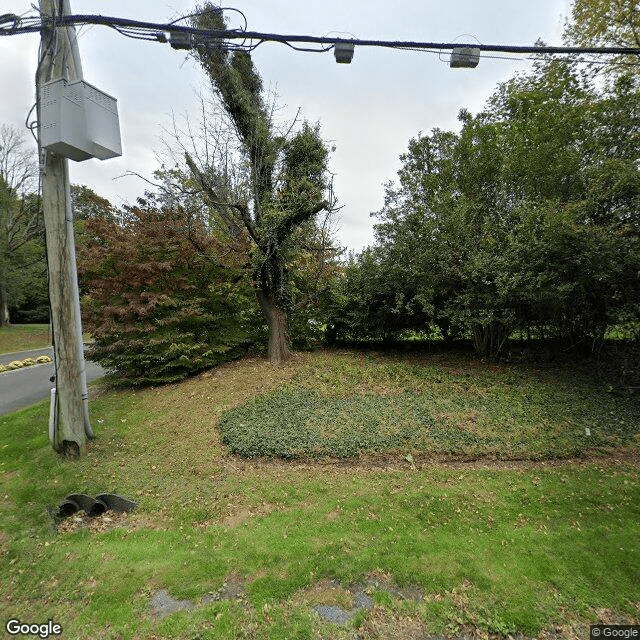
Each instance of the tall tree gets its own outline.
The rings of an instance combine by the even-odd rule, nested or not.
[[[12,127],[0,124],[0,326],[9,324],[9,306],[18,302],[24,290],[22,286],[26,269],[32,266],[37,259],[34,255],[30,243],[42,235],[42,217],[38,199],[27,195],[35,188],[37,175],[37,165],[34,153],[27,148],[23,137]]]
[[[187,153],[187,164],[211,207],[217,210],[232,234],[240,227],[253,244],[253,278],[259,303],[269,328],[268,354],[271,362],[276,364],[286,361],[290,355],[289,322],[293,307],[291,266],[300,252],[300,230],[322,211],[330,212],[332,208],[327,167],[328,151],[320,136],[319,126],[306,123],[291,137],[280,135],[265,99],[262,81],[249,54],[242,50],[229,51],[224,43],[199,47],[195,55],[206,73],[239,139],[243,160],[248,168],[248,188],[245,199],[229,201],[214,177],[221,173],[208,167],[198,166],[191,155]],[[221,9],[208,2],[199,8],[193,20],[195,26],[205,29],[220,30],[227,28]]]

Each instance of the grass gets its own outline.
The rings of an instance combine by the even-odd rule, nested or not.
[[[640,501],[637,443],[629,434],[578,460],[496,460],[494,455],[471,463],[453,459],[430,460],[416,451],[388,448],[384,459],[362,455],[350,461],[306,456],[293,461],[232,456],[221,443],[217,424],[242,408],[282,393],[305,399],[312,392],[330,399],[351,399],[350,410],[357,411],[354,395],[395,399],[397,412],[409,411],[402,399],[417,398],[438,384],[432,400],[451,404],[448,420],[458,425],[468,408],[465,402],[517,381],[524,373],[539,412],[545,398],[577,419],[574,380],[581,380],[581,404],[589,394],[588,378],[564,370],[553,372],[484,364],[461,356],[406,358],[350,353],[317,353],[298,357],[290,366],[274,370],[261,360],[244,359],[178,385],[140,391],[102,391],[90,403],[96,438],[83,459],[75,464],[57,459],[47,445],[47,403],[0,418],[0,471],[3,477],[0,516],[0,618],[62,623],[64,638],[282,638],[352,638],[356,628],[361,638],[411,638],[468,631],[539,636],[558,626],[563,637],[587,637],[589,622],[640,619],[640,589],[638,585]],[[47,509],[72,491],[93,494],[108,490],[139,500],[139,508],[131,514],[80,522],[65,521],[57,532]],[[353,585],[363,585],[376,605],[342,627],[323,621],[312,611],[316,604],[336,604],[348,609]],[[160,589],[193,606],[164,618],[153,612],[152,601]],[[613,396],[612,410],[632,419],[632,399]],[[400,598],[401,588],[418,596]],[[241,587],[231,598],[229,584]]]
[[[32,349],[45,348],[51,346],[51,341],[49,325],[45,324],[29,324],[27,325],[14,325],[0,328],[0,354],[31,350]]]

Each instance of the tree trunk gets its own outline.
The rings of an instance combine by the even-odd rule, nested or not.
[[[0,284],[0,327],[6,326],[10,326],[10,319],[8,307],[8,302],[6,293],[3,286]]]
[[[510,335],[510,329],[500,321],[494,320],[485,325],[477,324],[473,327],[475,347],[479,355],[486,356],[493,358],[498,355]]]
[[[287,361],[291,355],[291,351],[289,346],[288,325],[288,316],[285,310],[278,307],[273,298],[266,292],[262,290],[258,290],[258,298],[269,327],[268,354],[269,361],[273,364],[278,365]]]

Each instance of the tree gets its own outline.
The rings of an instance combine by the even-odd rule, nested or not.
[[[37,169],[34,153],[27,149],[23,138],[12,126],[0,125],[0,326],[9,325],[9,307],[19,303],[26,291],[26,285],[35,265],[42,257],[32,243],[41,237],[43,232],[41,211],[38,197],[28,196],[36,185]]]
[[[207,75],[216,94],[240,141],[240,153],[248,171],[245,199],[229,200],[218,179],[222,172],[220,168],[198,166],[191,155],[187,153],[187,163],[209,206],[216,211],[232,236],[241,228],[252,244],[252,275],[257,297],[269,329],[268,352],[269,360],[276,364],[286,361],[290,355],[289,323],[294,307],[291,270],[302,250],[300,233],[321,211],[330,212],[334,206],[330,197],[325,196],[330,187],[327,169],[328,151],[320,136],[319,127],[305,122],[298,132],[290,137],[279,134],[265,100],[262,81],[248,52],[238,49],[231,51],[221,42],[216,45],[198,47],[196,56]],[[192,20],[198,28],[218,30],[226,28],[221,10],[210,3],[204,3]]]
[[[565,38],[568,42],[583,46],[640,47],[640,12],[637,0],[574,0],[571,13],[571,19],[565,27]],[[618,56],[608,67],[615,75],[629,73],[639,74],[637,56]]]
[[[116,212],[112,204],[105,198],[97,194],[90,188],[85,185],[79,185],[71,184],[71,195],[73,216],[76,223],[92,218],[98,217],[115,222],[116,216]]]
[[[81,282],[84,293],[82,302],[85,325],[93,336],[92,358],[104,366],[119,383],[139,385],[173,382],[243,354],[256,336],[256,313],[246,269],[248,247],[241,237],[233,248],[209,234],[198,219],[182,208],[168,208],[149,196],[127,211],[126,222],[122,225],[101,215],[88,218],[85,223],[84,240],[78,253]]]
[[[528,336],[553,337],[576,349],[598,350],[608,327],[630,320],[640,322],[640,232],[637,213],[640,206],[640,167],[637,162],[640,128],[639,90],[633,79],[626,75],[599,89],[569,61],[547,60],[538,63],[531,74],[515,77],[498,87],[486,110],[474,116],[464,110],[460,115],[462,126],[459,135],[436,130],[411,140],[396,183],[387,185],[384,208],[377,214],[376,244],[348,266],[337,324],[347,331],[372,325],[428,331],[426,324],[437,324],[444,336],[463,335],[472,338],[479,354],[496,356],[514,330]],[[386,306],[372,322],[371,300]]]
[[[39,228],[32,233],[28,234],[29,239],[13,252],[12,258],[9,264],[9,309],[11,322],[20,323],[48,323],[50,319],[49,297],[44,235],[41,217],[36,212],[40,212],[40,198],[38,194],[28,193],[21,201],[19,206],[25,211],[34,212],[27,217],[35,216],[40,219],[37,224]]]

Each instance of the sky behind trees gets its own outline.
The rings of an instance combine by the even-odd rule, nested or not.
[[[336,65],[332,52],[320,54],[297,52],[283,45],[265,43],[252,54],[265,84],[277,97],[279,118],[286,123],[301,109],[301,118],[321,122],[323,136],[335,148],[329,164],[335,175],[335,192],[343,208],[338,217],[337,242],[357,251],[372,241],[372,212],[382,208],[385,182],[394,178],[410,137],[436,128],[458,130],[457,114],[462,107],[477,113],[500,81],[531,67],[526,58],[508,59],[483,57],[475,70],[449,69],[448,55],[357,47],[351,65]],[[131,171],[151,179],[164,149],[162,137],[169,141],[174,119],[183,128],[186,116],[197,122],[200,91],[206,91],[207,82],[197,65],[185,52],[172,50],[169,45],[129,39],[105,27],[84,27],[79,34],[85,80],[118,99],[124,156],[114,160],[71,163],[71,181],[87,185],[117,205],[132,201],[149,186],[138,177],[119,177]],[[570,10],[570,0],[542,0],[536,3],[498,0],[474,4],[457,0],[446,3],[422,2],[380,2],[324,0],[311,2],[239,0],[232,5],[246,14],[249,30],[289,34],[352,36],[359,38],[446,42],[475,40],[487,44],[534,44],[539,37],[549,44],[560,44],[564,21]],[[0,122],[21,127],[33,103],[38,36],[0,37]],[[106,4],[95,0],[71,0],[74,14],[97,13],[164,23],[191,12],[195,4],[181,0],[163,2],[114,0]],[[4,2],[3,12],[31,13],[29,2]],[[231,28],[244,26],[240,15],[227,13]]]

